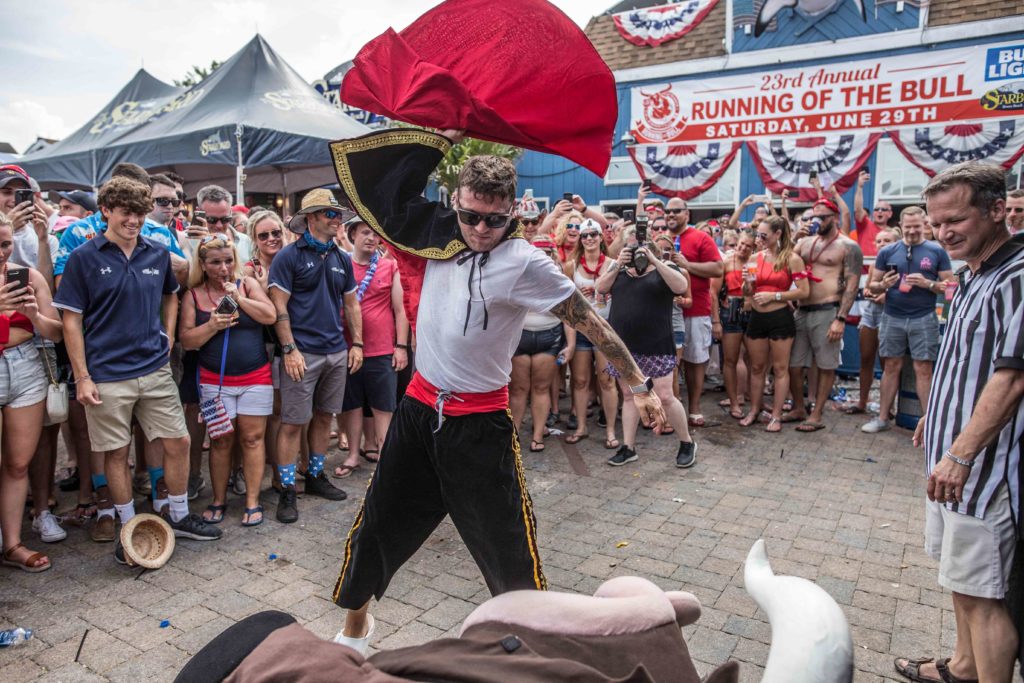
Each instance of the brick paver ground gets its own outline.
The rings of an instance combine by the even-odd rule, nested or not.
[[[788,424],[780,436],[743,428],[712,406],[722,394],[705,396],[705,414],[719,416],[723,425],[698,431],[698,463],[691,471],[674,468],[674,438],[640,430],[638,463],[617,469],[604,465],[603,430],[591,422],[591,437],[578,445],[578,457],[553,438],[542,454],[523,453],[538,519],[542,557],[552,589],[590,593],[605,579],[625,573],[646,577],[666,589],[687,589],[703,602],[702,618],[684,634],[701,673],[729,659],[740,660],[743,681],[758,681],[771,639],[766,618],[742,589],[742,562],[753,541],[765,537],[774,570],[814,580],[834,597],[847,615],[855,642],[857,681],[895,680],[893,656],[950,653],[954,637],[950,595],[937,588],[935,565],[922,551],[923,507],[921,454],[911,449],[907,430],[865,436],[858,430],[863,419],[827,411],[828,431],[799,435]],[[114,564],[111,545],[92,544],[83,530],[71,528],[67,541],[47,547],[55,568],[38,576],[7,569],[0,571],[0,628],[19,625],[37,630],[33,641],[0,653],[0,681],[167,681],[201,647],[234,621],[266,608],[286,610],[323,638],[335,635],[344,614],[330,602],[344,540],[368,477],[365,466],[343,484],[351,497],[342,503],[300,498],[301,523],[288,527],[274,521],[274,496],[264,493],[268,522],[252,530],[239,527],[242,501],[232,495],[222,542],[180,541],[172,561],[159,571],[141,573]],[[384,601],[377,608],[377,648],[395,648],[455,634],[461,621],[489,594],[451,523],[445,522],[395,579]],[[206,494],[193,504],[198,511],[210,500]]]

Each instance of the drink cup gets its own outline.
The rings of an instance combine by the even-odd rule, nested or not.
[[[899,291],[902,293],[908,293],[912,290],[912,285],[906,281],[906,275],[901,275],[899,286]]]

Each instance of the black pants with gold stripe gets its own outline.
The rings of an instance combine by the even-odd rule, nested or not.
[[[519,589],[547,589],[536,541],[536,523],[522,468],[518,438],[508,411],[447,417],[436,435],[437,411],[410,397],[403,398],[393,416],[375,473],[346,542],[341,572],[332,597],[342,608],[357,609],[374,596],[380,600],[397,570],[414,554],[448,513],[480,569],[492,595]]]

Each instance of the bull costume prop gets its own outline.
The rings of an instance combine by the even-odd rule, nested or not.
[[[697,622],[702,608],[692,593],[662,590],[645,579],[621,576],[603,583],[592,597],[552,592],[514,591],[491,599],[477,608],[463,623],[459,638],[438,639],[421,645],[377,653],[368,658],[343,645],[321,640],[282,612],[262,612],[229,627],[195,655],[176,679],[180,683],[255,683],[289,681],[308,683],[398,683],[406,681],[443,681],[451,683],[547,683],[570,680],[580,683],[699,683],[700,679],[679,628]],[[853,674],[852,638],[841,609],[822,588],[802,578],[773,575],[762,540],[756,542],[748,555],[744,575],[746,589],[770,619],[773,637],[761,683],[849,683]],[[735,683],[739,678],[739,664],[727,661],[704,679],[707,683]]]

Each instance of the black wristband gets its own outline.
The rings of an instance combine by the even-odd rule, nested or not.
[[[361,342],[354,342],[350,345],[354,347],[363,348],[364,344]]]
[[[846,322],[846,316],[838,315],[834,317],[836,321]]]
[[[395,348],[400,348],[406,350],[410,349],[408,344],[395,344]]]

